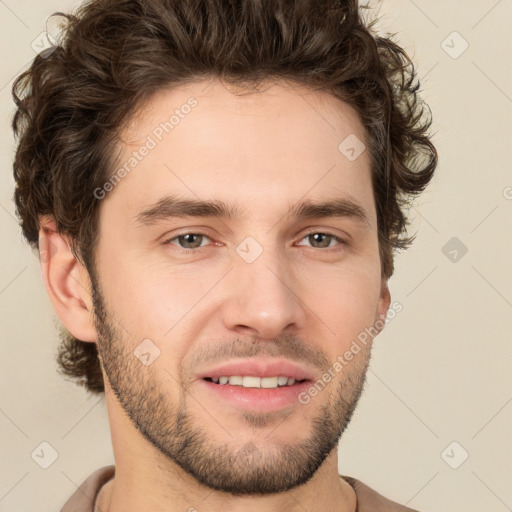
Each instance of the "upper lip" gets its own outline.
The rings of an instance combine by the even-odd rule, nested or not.
[[[293,378],[297,381],[304,380],[312,380],[313,376],[310,371],[287,360],[274,358],[270,359],[257,359],[256,358],[227,362],[213,368],[208,369],[198,374],[197,379],[212,378],[218,378],[222,376],[254,376],[265,377],[284,376]]]

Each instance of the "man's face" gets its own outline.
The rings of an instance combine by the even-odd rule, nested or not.
[[[155,450],[207,486],[235,494],[270,493],[289,489],[310,479],[335,448],[360,396],[370,355],[369,342],[341,370],[333,368],[359,334],[385,314],[390,303],[386,283],[381,279],[376,216],[367,150],[357,158],[340,142],[365,138],[356,114],[347,106],[325,94],[279,84],[257,94],[236,95],[216,82],[201,82],[158,93],[122,134],[123,146],[117,169],[128,163],[129,172],[101,202],[96,274],[93,284],[98,345],[108,388],[112,388],[122,409]],[[216,202],[233,211],[233,217],[202,215],[170,216],[176,210],[161,202],[170,196],[182,200]],[[300,203],[328,203],[341,200],[355,202],[363,215],[328,215],[326,210],[300,216]],[[331,377],[309,401],[304,399],[310,389],[329,370]],[[237,377],[224,384],[214,382],[221,376]],[[295,377],[298,382],[285,386],[283,377]]]

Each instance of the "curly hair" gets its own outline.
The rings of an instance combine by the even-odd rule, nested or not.
[[[99,202],[92,191],[103,185],[114,172],[114,152],[121,128],[157,91],[200,80],[217,78],[226,83],[255,89],[264,79],[287,80],[329,93],[352,106],[363,123],[371,163],[372,183],[377,213],[379,249],[382,275],[389,278],[394,272],[393,259],[395,249],[407,249],[416,237],[407,235],[407,211],[415,197],[429,184],[437,164],[437,153],[429,135],[432,113],[419,94],[420,84],[412,61],[390,34],[382,38],[374,29],[377,18],[367,21],[357,0],[88,0],[73,14],[55,13],[68,18],[57,44],[35,57],[29,69],[16,79],[11,90],[17,107],[12,123],[17,142],[14,164],[16,210],[24,236],[32,247],[37,248],[41,214],[54,216],[59,233],[69,235],[74,256],[94,275]],[[95,343],[79,341],[64,329],[57,356],[59,371],[94,393],[104,392],[103,377]]]

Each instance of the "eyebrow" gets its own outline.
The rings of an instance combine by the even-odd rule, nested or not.
[[[220,200],[210,200],[186,199],[175,196],[165,196],[154,204],[142,210],[135,218],[136,225],[146,227],[174,217],[205,217],[232,220],[248,218],[245,212],[235,205],[229,205]],[[341,218],[348,218],[371,227],[369,217],[365,209],[358,203],[351,198],[347,197],[320,202],[306,201],[291,206],[284,217],[299,220],[330,217]]]

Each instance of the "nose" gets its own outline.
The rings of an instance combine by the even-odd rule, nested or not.
[[[304,326],[306,315],[304,309],[304,304],[300,297],[300,285],[294,277],[293,270],[289,268],[284,255],[278,255],[276,251],[271,251],[267,249],[252,263],[246,262],[243,258],[236,256],[234,260],[234,269],[229,272],[223,295],[225,298],[222,305],[222,320],[225,327],[230,330],[245,335],[249,334],[265,339],[271,339],[285,332],[295,332]]]

